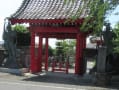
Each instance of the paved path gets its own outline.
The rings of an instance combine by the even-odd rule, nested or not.
[[[90,76],[85,75],[85,77],[80,77],[72,74],[58,73],[53,73],[50,72],[46,73],[42,73],[39,75],[35,75],[29,74],[25,76],[20,76],[7,73],[0,73],[0,90],[119,90],[119,87],[115,86],[113,86],[119,83],[114,82],[113,85],[105,88],[103,87],[98,87],[94,86],[91,82]]]

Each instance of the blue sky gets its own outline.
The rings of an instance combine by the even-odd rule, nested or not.
[[[118,21],[119,23],[119,15],[115,15],[115,13],[119,12],[119,5],[112,14],[111,12],[111,16],[110,14],[107,19],[109,20],[112,25],[113,28],[114,26]]]
[[[23,0],[1,0],[0,5],[0,42],[2,39],[3,25],[4,19],[5,17],[9,17],[11,14],[15,13],[15,12],[20,6]],[[119,16],[117,16],[113,15],[113,12],[111,16],[108,17],[110,18],[108,18],[111,23],[113,23],[112,26],[115,26],[113,25],[119,21]],[[119,9],[119,6],[115,11],[116,13]]]

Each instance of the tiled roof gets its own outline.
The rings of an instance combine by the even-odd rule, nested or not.
[[[69,2],[68,3],[64,3],[65,0],[24,0],[23,3],[16,13],[11,16],[11,18],[22,19],[66,19],[71,18],[69,17],[76,15],[74,16],[78,15],[76,14],[80,12],[79,8],[82,8],[83,2],[80,2],[83,0],[74,0],[74,2],[71,1],[73,0],[69,0]],[[87,9],[85,9],[80,13],[82,13],[81,16],[77,16],[80,18],[87,16]]]

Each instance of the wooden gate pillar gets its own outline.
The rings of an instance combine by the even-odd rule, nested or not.
[[[79,54],[80,52],[80,47],[79,49],[80,45],[80,34],[77,34],[76,43],[76,54],[75,67],[75,74],[79,74],[79,63],[80,61],[79,62],[80,58]]]
[[[86,47],[86,34],[84,33],[82,33],[82,40],[81,38],[82,42],[82,49],[81,47],[82,50],[81,55],[82,53],[81,58],[81,64],[80,69],[81,67],[81,72],[79,72],[83,75],[86,71],[87,67],[87,61],[84,56],[83,53],[83,51]]]
[[[85,40],[83,38],[82,34],[80,33],[77,34],[76,45],[76,55],[75,68],[75,74],[82,75],[83,74],[82,70],[83,71],[82,64],[83,60],[82,62],[83,58],[83,54],[82,56],[83,50],[83,48],[85,44],[84,42]]]
[[[38,57],[37,61],[39,62],[37,62],[38,68],[38,72],[41,72],[42,70],[42,40],[43,42],[42,38],[43,39],[41,35],[39,35],[39,39],[38,52]]]
[[[46,38],[46,42],[45,55],[45,70],[48,71],[48,38]]]
[[[30,53],[31,57],[30,58],[30,70],[32,73],[36,73],[37,71],[37,62],[35,58],[35,32],[31,32],[31,40]]]

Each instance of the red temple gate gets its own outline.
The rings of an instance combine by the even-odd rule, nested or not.
[[[76,5],[81,3],[80,0],[76,0],[76,2],[74,2],[74,9],[71,5],[67,4],[63,4],[63,2],[64,0],[59,1],[55,0],[50,1],[40,0],[24,0],[23,4],[22,5],[18,11],[10,17],[9,21],[10,20],[12,24],[19,23],[30,23],[29,30],[31,33],[31,44],[30,48],[31,54],[30,52],[31,57],[30,64],[30,71],[33,73],[41,72],[42,70],[42,50],[43,38],[45,38],[46,45],[45,58],[45,69],[47,72],[48,68],[48,38],[68,39],[76,39],[76,51],[75,70],[75,74],[79,74],[79,75],[83,74],[83,56],[82,54],[83,50],[86,46],[86,37],[88,34],[89,33],[84,33],[80,31],[80,27],[83,22],[84,18],[80,18],[81,16],[79,18],[77,21],[65,23],[66,20],[70,18],[70,15],[75,15],[78,11],[79,6],[75,7]],[[38,56],[35,55],[35,36],[39,36],[38,52]],[[85,10],[82,15],[84,17],[88,14],[87,13]],[[53,5],[56,6],[52,10],[53,6],[52,5]],[[44,4],[45,1],[48,4]],[[69,12],[65,12],[68,10],[69,10]],[[66,7],[70,7],[71,8],[66,8]],[[47,8],[43,8],[46,6]],[[48,5],[50,8],[47,7]],[[37,4],[34,3],[38,2],[37,3]],[[56,1],[58,2],[55,2]],[[42,4],[39,4],[40,3]],[[70,11],[71,10],[73,11]]]

